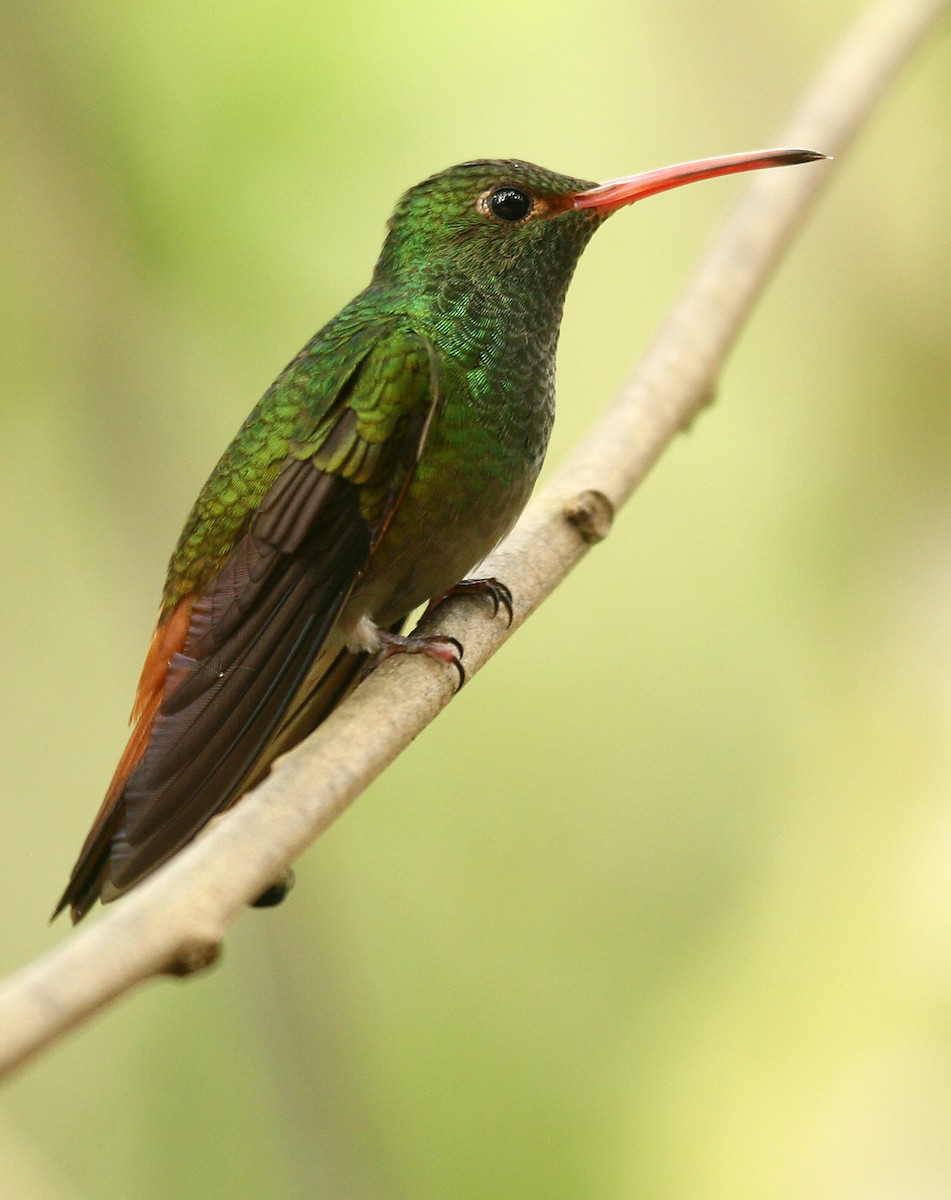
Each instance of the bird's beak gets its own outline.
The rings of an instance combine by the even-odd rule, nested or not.
[[[575,194],[572,205],[576,209],[594,209],[599,215],[606,216],[620,208],[648,196],[692,182],[727,174],[807,162],[827,158],[824,154],[812,150],[781,148],[742,153],[692,161],[609,181]]]

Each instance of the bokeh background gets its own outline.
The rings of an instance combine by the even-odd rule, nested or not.
[[[951,1198],[951,348],[951,45],[938,39],[909,69],[837,176],[734,353],[712,410],[666,455],[603,545],[419,741],[298,864],[298,888],[283,909],[243,917],[208,979],[145,988],[22,1073],[0,1096],[0,1178],[9,1200],[320,1197],[335,1200],[868,1198]],[[351,9],[290,0],[164,5],[8,0],[0,8],[0,454],[3,971],[12,970],[70,934],[45,922],[115,763],[169,552],[195,493],[240,420],[279,368],[368,278],[393,200],[421,176],[466,157],[519,156],[592,179],[772,142],[793,97],[860,6],[857,0],[540,4],[365,1]],[[617,217],[587,250],[568,301],[560,362],[560,413],[549,464],[558,464],[614,394],[741,182],[729,179],[663,196]]]

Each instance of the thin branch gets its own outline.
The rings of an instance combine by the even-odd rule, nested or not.
[[[246,904],[276,878],[420,732],[450,700],[454,674],[420,657],[386,662],[298,748],[277,762],[268,778],[188,848],[96,922],[11,979],[0,994],[0,1075],[6,1074],[73,1027],[150,977],[198,971],[216,959],[224,933]],[[770,271],[813,199],[829,178],[829,167],[821,164],[756,177],[709,250],[621,396],[558,475],[544,489],[485,569],[506,580],[517,600],[515,620],[508,630],[472,601],[460,600],[439,610],[439,629],[464,642],[467,673],[473,675],[609,529],[613,516],[673,437],[704,405],[724,359]],[[778,141],[839,155],[867,118],[897,73],[949,7],[949,0],[879,0],[864,12],[806,95]]]

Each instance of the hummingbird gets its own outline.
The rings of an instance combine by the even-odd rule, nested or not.
[[[781,148],[704,159],[596,184],[516,160],[472,160],[435,174],[406,192],[395,207],[371,282],[288,363],[245,421],[201,490],[170,560],[157,622],[135,695],[131,735],[56,910],[79,921],[97,901],[117,898],[162,864],[268,772],[272,760],[315,728],[373,661],[397,653],[424,653],[463,673],[461,644],[442,635],[406,635],[403,627],[413,610],[460,590],[484,594],[512,617],[512,597],[500,580],[466,578],[516,523],[542,467],[553,421],[555,356],[565,295],[580,256],[592,235],[613,212],[647,196],[705,178],[822,159],[816,151]]]

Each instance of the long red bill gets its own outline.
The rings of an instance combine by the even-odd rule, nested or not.
[[[594,209],[606,216],[618,209],[645,197],[689,183],[722,175],[820,160],[829,157],[819,152],[805,149],[780,148],[735,154],[697,160],[608,181],[575,195],[573,205],[575,209]]]

